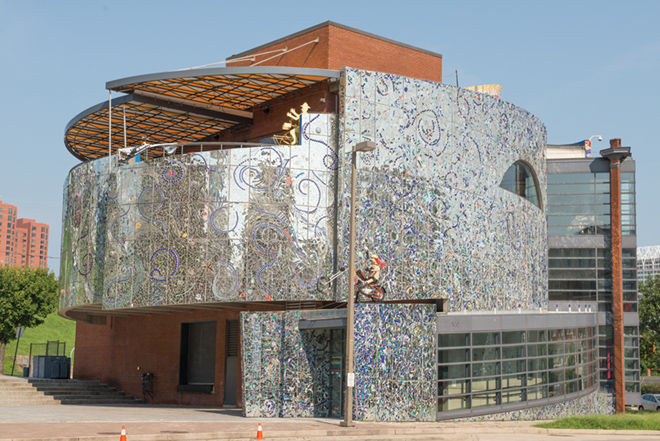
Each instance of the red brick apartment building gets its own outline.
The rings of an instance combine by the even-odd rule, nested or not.
[[[5,203],[0,200],[0,266],[28,267],[35,268],[47,268],[49,228],[47,224],[37,222],[33,219],[17,218],[17,206]]]

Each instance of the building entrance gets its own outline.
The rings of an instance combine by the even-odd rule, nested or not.
[[[311,364],[314,386],[313,385],[314,395],[315,416],[322,417],[339,417],[343,416],[344,398],[345,346],[345,329],[341,328],[329,329],[309,329],[301,330],[304,346]]]

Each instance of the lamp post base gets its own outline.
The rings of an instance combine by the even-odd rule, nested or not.
[[[350,422],[343,420],[345,421],[341,421],[340,424],[341,427],[354,427],[356,425],[354,421],[350,421]]]

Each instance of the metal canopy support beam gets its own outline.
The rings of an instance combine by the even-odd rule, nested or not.
[[[174,101],[151,97],[136,92],[131,95],[133,101],[152,105],[163,108],[176,110],[182,112],[190,113],[230,122],[241,124],[250,124],[254,121],[252,118],[236,115],[224,112],[217,111],[175,102]]]

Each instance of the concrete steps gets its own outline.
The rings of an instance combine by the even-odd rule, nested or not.
[[[126,404],[134,404],[142,402],[123,392],[94,380],[48,379],[0,377],[0,403],[4,405],[76,404],[91,405]]]

